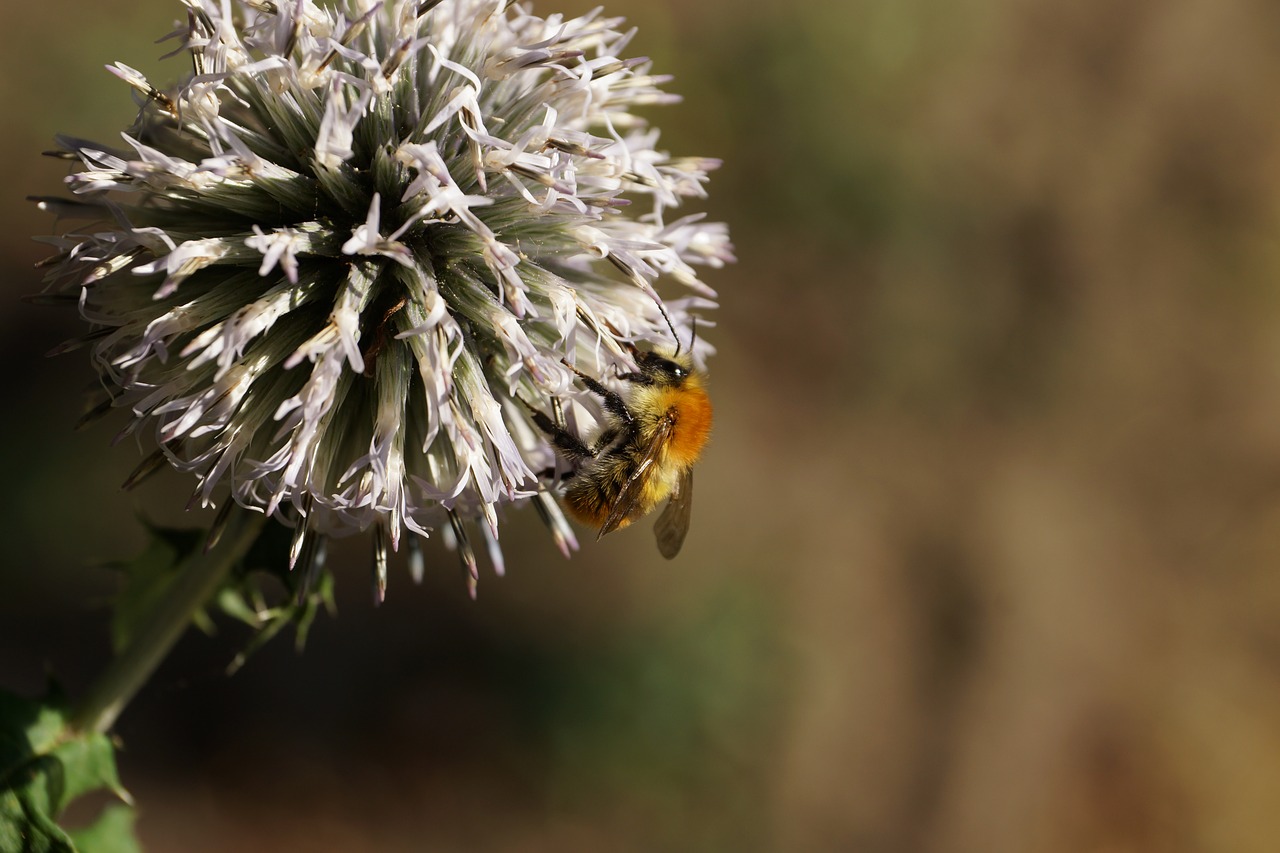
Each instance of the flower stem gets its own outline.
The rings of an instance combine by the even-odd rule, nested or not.
[[[71,716],[69,729],[79,732],[105,732],[111,728],[126,705],[149,678],[182,635],[196,613],[217,591],[236,562],[244,556],[257,538],[265,522],[265,515],[238,509],[233,510],[218,544],[208,552],[199,552],[187,558],[164,597],[112,662],[91,687]]]

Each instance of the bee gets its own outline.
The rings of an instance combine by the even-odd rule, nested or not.
[[[689,527],[692,496],[692,470],[710,435],[713,410],[701,375],[688,355],[645,352],[630,346],[638,370],[617,376],[628,384],[622,395],[564,361],[588,390],[603,400],[605,426],[590,445],[546,414],[529,406],[534,421],[572,468],[564,497],[565,506],[578,521],[600,528],[597,539],[648,514],[662,500],[670,498],[654,529],[660,553],[669,560],[679,552]]]

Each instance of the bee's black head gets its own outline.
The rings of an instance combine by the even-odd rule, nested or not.
[[[684,359],[676,358],[668,358],[653,352],[643,352],[638,354],[637,365],[641,373],[650,379],[654,383],[679,386],[688,376],[691,369]]]

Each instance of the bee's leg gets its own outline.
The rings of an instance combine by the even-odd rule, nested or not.
[[[611,428],[607,428],[601,432],[596,441],[591,448],[592,455],[597,458],[601,453],[612,445],[618,439],[619,433],[617,429]]]
[[[617,373],[618,378],[635,384],[646,385],[653,385],[654,381],[651,377],[639,372]]]
[[[654,384],[654,380],[649,376],[639,371],[633,371],[629,372],[616,372],[617,378],[636,384],[645,385],[650,385]],[[642,353],[635,345],[629,342],[622,342],[624,346],[627,350],[638,363],[641,358]]]
[[[562,426],[553,421],[549,416],[526,402],[522,398],[517,398],[528,409],[535,424],[550,438],[553,445],[570,462],[575,464],[593,458],[595,454],[583,443],[581,439]]]
[[[602,398],[606,411],[613,415],[629,427],[633,425],[634,419],[632,413],[621,396],[607,388],[594,378],[582,372],[562,358],[562,362],[574,372],[591,392]]]
[[[557,476],[557,468],[553,466],[538,472],[534,475],[540,480],[561,483],[575,476],[575,471],[571,470],[561,471]]]

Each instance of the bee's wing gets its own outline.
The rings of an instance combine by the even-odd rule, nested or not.
[[[692,469],[688,469],[678,484],[667,505],[655,524],[654,530],[660,553],[667,559],[673,559],[681,548],[690,524],[692,497]]]
[[[645,486],[660,455],[669,440],[674,427],[674,420],[665,417],[660,423],[652,439],[646,447],[636,468],[622,488],[609,514],[600,530],[598,538],[617,529],[633,512],[642,498]]]

